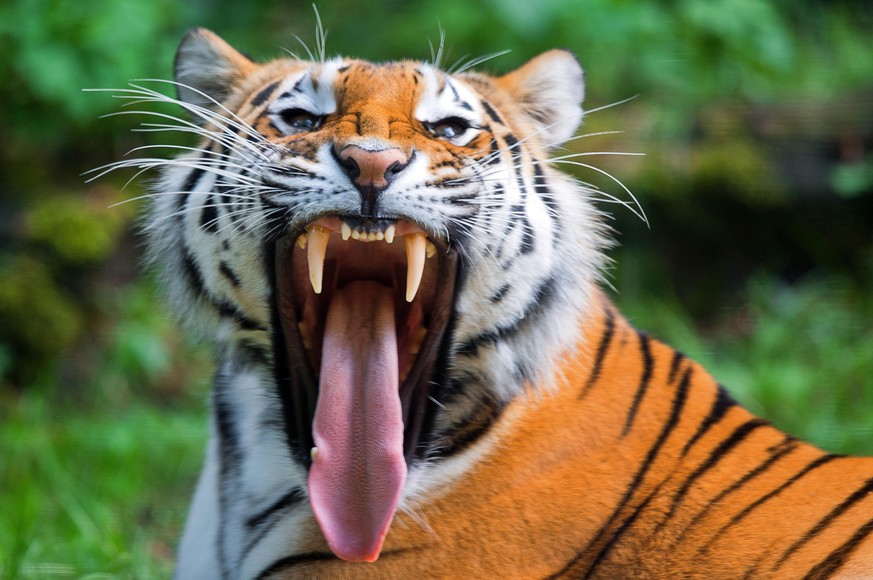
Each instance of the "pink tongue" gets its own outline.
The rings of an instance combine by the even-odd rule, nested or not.
[[[407,471],[403,451],[403,423],[399,395],[398,358],[393,291],[377,282],[358,281],[336,290],[329,305],[325,325],[318,400],[313,423],[313,438],[318,451],[309,473],[309,493],[313,511],[331,550],[340,558],[351,561],[375,561],[378,557],[404,485]]]

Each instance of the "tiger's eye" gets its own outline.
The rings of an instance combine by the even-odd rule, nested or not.
[[[303,109],[297,108],[284,110],[280,113],[280,117],[288,126],[297,131],[304,132],[315,130],[321,125],[322,117],[309,112]]]
[[[453,117],[445,119],[429,124],[428,127],[432,135],[439,138],[446,139],[451,139],[460,136],[469,128],[469,124],[463,119]]]

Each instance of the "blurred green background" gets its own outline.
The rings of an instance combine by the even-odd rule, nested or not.
[[[608,206],[620,244],[610,276],[618,302],[635,323],[703,362],[744,404],[787,430],[835,452],[873,453],[873,15],[865,0],[501,0],[341,1],[318,3],[328,34],[327,51],[375,59],[428,58],[441,26],[446,32],[447,61],[512,49],[482,68],[505,72],[544,49],[563,46],[577,53],[586,70],[588,110],[636,97],[631,101],[590,114],[583,133],[618,132],[576,140],[573,151],[645,152],[645,157],[592,156],[585,159],[620,178],[642,202],[650,227],[621,205]],[[13,0],[0,4],[0,298],[0,578],[167,578],[205,442],[210,365],[207,353],[180,337],[149,276],[139,272],[138,203],[114,204],[142,193],[142,181],[121,191],[128,173],[86,183],[82,172],[116,160],[151,137],[132,132],[136,119],[99,117],[120,107],[108,94],[82,92],[82,88],[116,88],[136,78],[169,78],[175,47],[186,28],[206,25],[255,58],[279,56],[283,47],[301,52],[296,35],[313,45],[316,19],[309,3],[200,0]],[[623,188],[593,170],[571,166],[572,173],[625,200]]]

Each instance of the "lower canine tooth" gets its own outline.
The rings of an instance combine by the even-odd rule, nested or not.
[[[308,232],[308,262],[310,282],[315,293],[320,295],[322,288],[324,261],[327,247],[330,234],[330,230],[319,226],[314,225],[309,227]]]
[[[420,285],[423,273],[426,255],[426,235],[422,232],[417,232],[404,236],[407,259],[407,278],[406,301],[411,303],[416,295]]]

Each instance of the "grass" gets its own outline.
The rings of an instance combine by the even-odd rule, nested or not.
[[[171,395],[102,386],[87,403],[63,402],[57,391],[33,388],[20,394],[0,394],[0,579],[55,578],[168,578],[205,444],[207,416],[205,387]],[[676,300],[634,298],[621,305],[634,323],[681,349],[704,364],[747,407],[791,433],[834,452],[873,454],[873,384],[873,296],[848,284],[812,280],[791,288],[765,281],[752,284],[742,305],[721,311],[714,322],[704,327],[691,323]],[[107,376],[116,376],[123,364]]]
[[[205,444],[205,405],[190,404],[180,408],[162,408],[144,399],[123,407],[105,404],[82,410],[70,405],[52,405],[52,398],[39,393],[27,393],[19,397],[5,397],[0,432],[0,572],[1,578],[137,578],[168,578],[171,574],[175,542],[181,531],[195,477]]]

